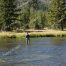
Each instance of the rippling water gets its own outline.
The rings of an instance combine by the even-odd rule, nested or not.
[[[26,42],[25,37],[23,40],[22,38],[18,39],[7,39],[3,38],[5,39],[0,39],[0,66],[66,66],[66,38],[31,38],[30,40],[30,44],[27,45]]]

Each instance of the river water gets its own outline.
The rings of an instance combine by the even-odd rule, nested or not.
[[[51,38],[53,37],[48,38],[44,37],[46,38],[31,38],[30,40],[30,44],[27,45],[26,42],[25,38],[13,39],[7,38],[9,39],[2,38],[4,39],[0,39],[0,66],[66,66],[66,38]]]

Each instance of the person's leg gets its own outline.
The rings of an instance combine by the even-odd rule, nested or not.
[[[26,44],[28,44],[28,39],[26,37]]]
[[[26,44],[29,44],[29,39],[27,37],[26,41]]]
[[[26,44],[30,44],[30,39],[26,39]]]

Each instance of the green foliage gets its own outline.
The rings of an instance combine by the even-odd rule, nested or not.
[[[4,1],[5,3],[5,21],[6,25],[5,23],[6,27],[5,29],[8,31],[10,31],[14,29],[12,28],[16,26],[15,24],[14,26],[16,19],[17,21],[16,17],[17,18],[19,14],[16,12],[18,10],[16,9],[17,7],[15,3],[15,0],[6,0]]]
[[[5,8],[4,3],[5,5],[4,0],[0,0],[0,30],[3,29],[4,29],[5,25],[4,27],[4,23],[5,19],[4,20],[5,16],[4,18],[5,14]]]
[[[33,9],[37,10],[38,8],[38,0],[31,0],[30,4],[32,8],[33,6]]]
[[[63,26],[64,22],[63,23],[62,21],[64,20],[65,16],[64,9],[63,11],[64,5],[63,6],[64,1],[62,0],[51,0],[51,4],[48,12],[48,20],[47,18],[49,26],[52,28],[56,28],[61,27],[62,31],[63,30]],[[62,23],[61,25],[61,21],[62,22]]]
[[[36,11],[36,12],[31,13],[30,17],[30,21],[29,26],[30,28],[39,29],[43,29],[45,27],[46,23],[46,17],[44,12],[40,11]]]
[[[18,29],[16,28],[21,29],[44,29],[45,27],[56,28],[54,29],[58,28],[61,28],[63,30],[65,26],[66,28],[66,21],[65,23],[66,19],[66,11],[65,4],[63,0],[49,0],[48,4],[47,2],[46,4],[47,1],[43,0],[21,0],[23,1],[20,0],[21,5],[20,3],[19,5],[21,6],[18,6],[16,2],[18,0],[0,0],[0,30],[3,30],[10,31]],[[51,3],[49,2],[51,1]]]
[[[0,30],[5,30],[10,31],[14,29],[14,27],[15,27],[19,28],[17,26],[18,24],[17,19],[18,21],[17,17],[19,16],[18,10],[19,11],[21,10],[17,9],[16,0],[0,0]]]
[[[58,18],[59,10],[58,11],[59,7],[58,4],[59,6],[59,0],[51,0],[50,8],[49,9],[48,15],[49,19],[48,17],[48,23],[51,28],[55,27],[58,21],[59,17]]]
[[[45,11],[47,10],[45,9],[45,11],[42,10],[47,7],[43,7],[44,4],[38,0],[32,0],[26,4],[24,7],[22,7],[22,11],[21,12],[22,14],[20,15],[20,20],[21,20],[22,27],[23,29],[28,29],[28,28],[31,28],[31,29],[43,29],[45,27],[45,23],[46,23],[46,16],[45,16]],[[41,6],[40,4],[42,4]],[[41,9],[40,7],[42,7]],[[40,6],[39,5],[40,5]]]
[[[46,25],[46,17],[44,13],[42,12],[38,12],[36,16],[36,19],[34,23],[35,25],[35,29],[43,29]]]
[[[22,28],[24,29],[28,29],[29,28],[30,16],[30,9],[28,4],[26,7],[22,7],[24,8],[20,11],[22,11],[20,16],[21,24]]]

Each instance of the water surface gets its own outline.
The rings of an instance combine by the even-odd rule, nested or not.
[[[50,37],[52,38],[31,38],[30,40],[30,44],[27,45],[26,42],[25,38],[14,39],[10,39],[10,38],[7,39],[3,38],[5,39],[0,39],[0,66],[66,66],[66,38],[54,38]]]

